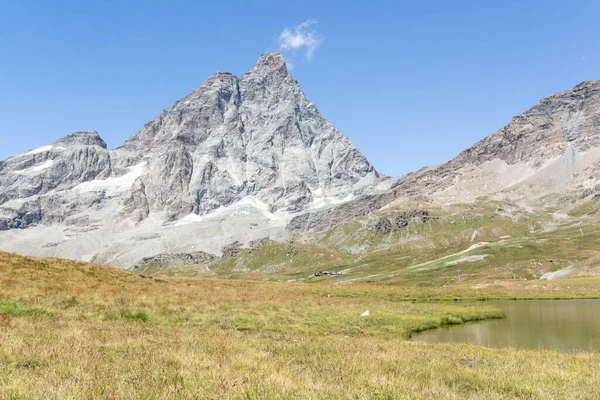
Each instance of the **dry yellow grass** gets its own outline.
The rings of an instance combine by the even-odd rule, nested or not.
[[[498,316],[499,311],[489,307],[462,307],[456,303],[436,304],[405,301],[441,297],[481,297],[484,292],[465,287],[455,287],[452,294],[440,290],[368,285],[320,285],[146,277],[102,266],[58,260],[34,259],[0,253],[0,398],[93,399],[173,399],[372,398],[384,399],[433,398],[467,399],[472,398],[541,398],[590,399],[598,396],[600,354],[563,354],[547,351],[484,348],[479,346],[412,343],[406,339],[410,332],[449,323]],[[567,296],[597,292],[597,280],[572,282],[570,286],[496,288],[497,293]],[[358,316],[368,308],[372,315],[366,318]]]

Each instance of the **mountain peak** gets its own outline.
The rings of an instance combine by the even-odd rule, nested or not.
[[[578,89],[592,87],[600,87],[600,80],[587,80],[589,81],[584,81],[574,87],[574,89]]]
[[[70,134],[58,140],[55,144],[72,145],[82,145],[91,146],[93,145],[101,147],[105,149],[107,148],[107,144],[100,136],[97,131],[92,130],[90,131],[81,131]]]
[[[572,92],[578,94],[591,94],[589,95],[596,93],[600,91],[600,83],[599,79],[594,81],[585,81],[575,86],[571,91]]]
[[[248,73],[258,73],[264,75],[272,73],[276,73],[282,75],[287,75],[287,69],[285,59],[283,55],[279,52],[271,52],[260,56],[256,64]]]

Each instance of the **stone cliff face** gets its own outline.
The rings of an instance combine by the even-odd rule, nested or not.
[[[126,167],[152,158],[150,172],[141,178],[151,213],[163,213],[167,220],[176,219],[191,213],[201,215],[251,195],[275,209],[283,207],[289,211],[299,211],[316,198],[331,196],[347,195],[358,182],[370,183],[379,175],[359,151],[338,131],[320,115],[314,104],[308,101],[297,84],[287,72],[285,62],[281,54],[273,53],[262,56],[251,70],[240,78],[227,73],[216,73],[188,96],[163,113],[114,152]]]
[[[293,78],[288,74],[283,56],[277,52],[260,56],[257,64],[240,78],[228,73],[216,73],[189,95],[161,113],[157,119],[145,125],[139,132],[117,149],[110,151],[96,132],[80,132],[67,136],[52,144],[0,162],[0,229],[24,228],[40,223],[61,223],[93,204],[99,207],[110,202],[119,204],[115,213],[119,220],[128,219],[138,224],[151,216],[163,224],[190,215],[203,215],[251,196],[274,211],[279,209],[291,212],[300,211],[312,202],[324,198],[346,196],[355,189],[373,182],[380,175],[350,141],[321,116],[314,104],[308,101]]]

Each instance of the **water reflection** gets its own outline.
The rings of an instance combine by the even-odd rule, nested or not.
[[[600,300],[526,300],[518,301],[504,300],[490,301],[486,303],[500,308],[505,311],[507,318],[500,320],[491,320],[429,331],[414,336],[414,340],[429,342],[465,342],[476,343],[488,346],[512,346],[526,348],[540,348],[557,350],[567,352],[580,350],[591,351],[600,351]]]

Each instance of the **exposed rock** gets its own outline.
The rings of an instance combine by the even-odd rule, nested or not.
[[[545,98],[526,112],[513,118],[508,125],[462,152],[454,159],[438,167],[423,169],[398,182],[397,187],[405,191],[419,187],[427,194],[437,193],[437,197],[451,201],[471,201],[480,196],[487,196],[503,192],[505,198],[508,191],[514,199],[533,197],[541,193],[564,192],[570,187],[582,186],[589,187],[598,184],[599,176],[598,156],[592,152],[600,147],[597,122],[600,116],[600,81],[589,81],[576,86],[572,89]]]
[[[294,217],[290,222],[287,227],[290,231],[311,232],[315,232],[324,231],[344,222],[356,217],[368,215],[379,209],[396,197],[396,191],[391,191],[382,194],[368,195],[363,196],[335,207],[323,210],[312,212],[308,212]]]
[[[240,200],[246,196],[253,196],[275,209],[301,210],[317,197],[345,195],[360,181],[373,181],[379,175],[347,138],[338,131],[320,115],[313,103],[307,100],[296,82],[288,74],[283,57],[278,52],[260,56],[256,65],[240,78],[228,73],[218,73],[206,80],[200,87],[148,124],[116,151],[119,167],[130,167],[151,159],[149,172],[139,178],[144,182],[150,213],[160,214],[168,221],[177,219],[191,213],[202,215]]]
[[[191,213],[202,215],[251,195],[276,209],[284,208],[298,212],[317,197],[345,195],[360,181],[376,179],[379,175],[348,139],[323,118],[312,103],[307,100],[296,82],[288,74],[283,57],[278,52],[260,56],[256,66],[240,78],[228,73],[216,73],[188,96],[162,112],[157,119],[147,124],[122,146],[113,151],[108,151],[105,143],[95,131],[73,133],[52,144],[3,161],[0,171],[0,184],[4,189],[0,195],[0,203],[53,192],[72,197],[83,191],[103,191],[111,197],[120,197],[119,219],[128,218],[137,224],[155,213],[163,222],[174,221]],[[11,227],[23,228],[39,223],[39,219],[7,223]],[[56,213],[55,209],[43,209],[44,214]]]
[[[0,171],[0,206],[17,211],[22,200],[42,195],[48,195],[60,192],[62,196],[75,196],[69,190],[84,182],[106,178],[111,175],[111,158],[105,144],[94,131],[90,132],[80,132],[67,136],[48,146],[44,146],[26,153],[9,158],[3,161],[3,167]],[[45,215],[59,210],[49,209],[43,209]],[[9,200],[13,200],[10,206],[5,205]],[[30,225],[23,225],[19,228],[25,228]],[[33,225],[40,221],[31,221]]]
[[[480,196],[512,200],[537,199],[546,194],[563,193],[559,199],[569,199],[571,205],[597,195],[600,182],[600,82],[585,82],[568,91],[547,97],[492,135],[459,154],[454,160],[391,180],[383,178],[345,136],[323,118],[313,103],[309,102],[287,70],[283,57],[278,52],[261,56],[256,65],[240,78],[228,73],[216,73],[186,97],[164,111],[116,150],[109,150],[96,131],[76,132],[49,145],[0,161],[0,249],[33,255],[88,259],[128,268],[144,256],[163,253],[182,254],[199,246],[200,250],[234,256],[243,243],[267,237],[286,242],[292,235],[323,231],[356,217],[369,215],[400,198],[426,196],[441,205],[472,201]],[[425,221],[428,215],[399,214],[379,220],[373,228],[382,234],[404,229],[412,219]]]
[[[296,248],[293,249],[288,251],[286,254],[288,257],[293,258],[299,254],[299,250]]]
[[[265,237],[255,240],[251,240],[248,245],[248,246],[250,249],[251,250],[255,250],[265,245],[270,242],[270,238],[269,237]]]
[[[211,254],[200,251],[199,252],[172,254],[174,253],[164,253],[142,259],[132,269],[138,271],[143,271],[149,268],[166,269],[183,266],[192,265],[208,264],[215,260],[217,257]]]
[[[336,271],[318,271],[313,274],[313,276],[317,277],[322,276],[334,276],[341,275],[341,273]]]
[[[85,146],[97,146],[106,149],[107,145],[105,142],[96,131],[84,131],[82,132],[76,132],[72,134],[66,136],[55,142],[56,145],[69,147],[68,146],[80,145]]]
[[[390,221],[392,229],[392,231],[398,231],[403,229],[407,227],[411,222],[422,223],[427,222],[431,218],[429,212],[425,210],[414,210],[410,211],[406,211],[393,214],[387,217]]]
[[[222,257],[236,257],[239,253],[240,248],[241,250],[242,245],[240,242],[236,241],[225,246],[221,249],[222,255]]]
[[[375,232],[379,234],[387,234],[391,233],[393,229],[393,225],[387,217],[380,217],[375,224],[374,227]]]

